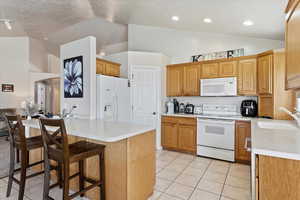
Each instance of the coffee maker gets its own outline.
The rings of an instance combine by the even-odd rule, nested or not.
[[[255,100],[244,100],[243,102],[242,100],[241,107],[241,115],[245,117],[257,117],[258,112],[258,108],[257,103]]]

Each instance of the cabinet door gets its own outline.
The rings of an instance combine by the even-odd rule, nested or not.
[[[249,152],[245,149],[246,141],[247,138],[251,138],[251,123],[248,122],[238,121],[236,123],[235,143],[235,157],[237,161],[245,162],[250,163],[251,161],[251,153]],[[248,145],[249,147],[249,144]]]
[[[261,117],[269,117],[273,118],[274,116],[274,100],[272,96],[268,95],[264,96],[259,96],[258,103],[258,115]]]
[[[200,73],[200,64],[196,64],[198,65],[193,65],[185,66],[184,69],[184,78],[183,95],[186,96],[199,96],[200,94]]]
[[[220,77],[233,77],[237,76],[237,61],[232,61],[230,62],[221,62],[219,67]]]
[[[268,55],[266,56],[265,56],[258,58],[258,90],[259,94],[272,94],[272,84],[273,80],[272,76],[273,70],[272,71],[273,61],[273,55]]]
[[[177,148],[178,144],[178,132],[177,125],[178,124],[169,122],[166,122],[162,123],[162,146],[165,148]]]
[[[296,200],[300,199],[300,161],[298,160],[285,159],[281,158],[259,155],[259,182],[258,186],[259,190],[258,194],[259,196],[259,200]]]
[[[192,125],[179,124],[178,129],[178,148],[179,150],[188,152],[192,153],[196,153],[196,126]]]
[[[218,78],[219,76],[219,63],[210,63],[208,64],[203,64],[201,68],[202,69],[201,72],[201,78],[205,79],[208,78]]]
[[[167,69],[167,96],[182,96],[183,94],[183,66],[168,66]]]
[[[238,91],[239,95],[257,95],[257,60],[255,59],[249,59],[247,60],[243,60],[239,61],[238,70]]]
[[[102,75],[106,74],[106,63],[99,60],[96,60],[96,74],[104,74]]]
[[[289,4],[291,12],[289,17],[287,18],[286,29],[286,88],[289,89],[300,89],[300,37],[299,39],[300,31],[300,14],[299,16],[300,8],[300,1],[298,0],[293,0],[293,2],[290,0]]]
[[[106,75],[111,76],[119,77],[120,73],[120,66],[118,65],[107,63],[106,66]]]

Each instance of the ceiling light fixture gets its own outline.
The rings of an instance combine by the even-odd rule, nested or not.
[[[179,17],[177,16],[172,16],[172,20],[175,21],[179,21]]]
[[[210,18],[204,18],[203,21],[205,23],[212,23],[212,19]]]
[[[12,20],[6,19],[0,19],[0,22],[4,23],[6,27],[8,30],[12,30],[12,26],[11,25]]]
[[[243,23],[244,26],[250,26],[254,25],[254,22],[250,20],[245,20]]]

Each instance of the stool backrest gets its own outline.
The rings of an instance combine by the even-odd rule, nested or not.
[[[26,150],[27,145],[26,144],[25,128],[22,123],[22,119],[20,115],[16,115],[8,116],[10,115],[5,115],[5,120],[7,123],[9,132],[9,136],[10,142],[13,146],[18,145],[22,150]]]
[[[54,158],[58,158],[67,161],[69,157],[69,151],[68,138],[65,126],[64,120],[62,119],[52,119],[40,118],[40,125],[42,136],[45,153],[47,153],[47,155],[49,159]],[[53,130],[49,130],[50,127]]]

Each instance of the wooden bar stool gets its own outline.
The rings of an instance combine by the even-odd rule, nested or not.
[[[29,163],[29,152],[34,149],[43,148],[42,137],[38,136],[27,138],[25,136],[25,128],[22,123],[22,118],[18,115],[13,116],[5,116],[5,119],[8,125],[9,131],[10,153],[10,165],[7,192],[6,196],[8,197],[10,196],[13,182],[17,183],[19,186],[19,191],[18,200],[22,200],[24,198],[24,194],[26,179],[34,177],[44,173],[44,171],[34,173],[27,176],[27,169],[32,167],[43,163],[43,160],[30,164]],[[19,169],[15,169],[15,158],[16,152],[20,152],[21,156],[21,166]],[[13,175],[17,172],[20,172],[20,180],[16,179]],[[60,168],[55,168],[58,171]],[[56,173],[61,174],[61,171]],[[54,169],[52,166],[51,169]]]
[[[103,145],[92,143],[85,141],[80,141],[69,145],[68,140],[65,124],[63,119],[48,119],[40,118],[40,124],[44,147],[45,171],[44,186],[43,199],[45,200],[54,199],[49,196],[49,191],[51,188],[49,184],[50,182],[50,175],[49,168],[50,160],[54,160],[62,165],[63,171],[63,200],[69,200],[74,198],[77,196],[84,196],[85,192],[92,189],[96,187],[100,187],[100,194],[101,200],[105,200],[105,169],[104,158],[105,146]],[[100,180],[95,180],[88,178],[84,176],[84,159],[99,155]],[[69,196],[69,180],[78,176],[79,176],[79,191]],[[75,162],[79,162],[79,172],[73,175],[70,175],[70,164]],[[46,129],[51,127],[52,128],[58,128],[52,134]],[[63,139],[60,141],[56,140],[56,138],[59,134]],[[84,187],[86,181],[92,185]],[[51,146],[51,143],[56,144]]]

